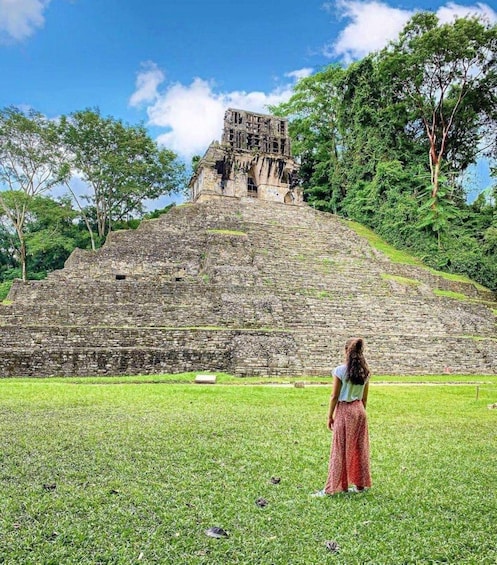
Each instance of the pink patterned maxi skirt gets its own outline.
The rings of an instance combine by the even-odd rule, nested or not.
[[[350,485],[354,485],[359,489],[371,486],[369,455],[369,441],[366,411],[361,400],[352,402],[339,402],[336,407],[335,418],[333,426],[333,437],[329,465],[328,478],[324,489],[327,495],[339,492],[347,491]]]

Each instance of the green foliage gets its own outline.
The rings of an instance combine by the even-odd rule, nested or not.
[[[65,180],[68,174],[58,148],[58,139],[56,125],[35,111],[23,112],[13,106],[0,110],[0,213],[4,227],[9,226],[16,236],[11,241],[16,247],[17,255],[16,259],[20,266],[22,279],[27,280],[26,224],[28,220],[28,216],[37,198]]]
[[[6,281],[0,282],[0,301],[1,301],[5,300],[9,292],[12,285],[12,280],[10,280]]]
[[[434,13],[422,12],[415,15],[396,40],[385,49],[343,68],[331,66],[299,82],[290,101],[273,109],[277,114],[289,117],[294,151],[302,163],[302,183],[306,200],[316,208],[337,213],[372,228],[384,241],[417,257],[433,268],[466,275],[492,289],[497,289],[497,217],[495,189],[483,194],[471,205],[466,202],[461,174],[483,154],[494,160],[497,156],[497,26],[474,18],[461,18],[442,25]],[[491,170],[495,172],[495,166],[491,160]]]
[[[135,229],[145,215],[145,202],[181,190],[185,182],[185,168],[171,151],[159,147],[148,135],[143,126],[129,126],[112,118],[103,118],[98,111],[87,110],[62,117],[58,123],[47,119],[36,111],[24,112],[14,107],[0,109],[0,282],[19,278],[23,279],[44,277],[49,272],[63,267],[66,258],[75,247],[96,249],[102,244],[109,229]],[[75,171],[90,187],[89,196],[79,199],[72,185]],[[64,185],[69,189],[70,195],[56,200],[50,196],[51,190]],[[157,217],[171,207],[149,213],[150,218]]]
[[[98,236],[103,237],[112,230],[116,222],[126,221],[136,216],[143,216],[145,200],[153,200],[170,193],[182,190],[185,183],[185,169],[173,152],[159,147],[150,137],[143,126],[132,126],[110,117],[102,117],[98,110],[87,110],[75,112],[68,118],[62,117],[60,125],[61,139],[67,153],[69,167],[73,172],[78,171],[84,181],[90,189],[90,193],[85,198],[88,205],[84,211],[89,224],[96,223]],[[71,189],[71,193],[76,200],[75,191]],[[83,206],[78,201],[79,207],[83,210]]]
[[[160,217],[162,215],[168,213],[171,209],[175,207],[174,203],[168,205],[163,208],[154,210],[150,212],[148,212],[144,215],[144,219],[156,219]]]
[[[451,171],[462,170],[473,161],[478,150],[476,134],[487,116],[482,110],[486,99],[492,96],[488,81],[495,71],[496,62],[492,58],[497,51],[497,27],[476,18],[459,18],[449,23],[440,23],[434,12],[420,12],[413,16],[399,36],[379,55],[379,63],[383,70],[390,78],[398,98],[406,107],[411,116],[410,127],[415,128],[423,135],[434,166],[442,159],[449,159]]]
[[[317,208],[337,212],[337,202],[343,197],[340,184],[339,157],[339,144],[340,136],[338,114],[338,104],[341,81],[345,70],[333,64],[317,74],[300,80],[295,87],[295,93],[289,102],[270,108],[278,115],[291,116],[289,129],[293,144],[293,152],[300,157],[302,162],[299,180],[305,191],[309,203]]]
[[[195,173],[198,167],[198,165],[201,159],[201,156],[199,155],[193,155],[191,159],[191,168],[193,173]]]

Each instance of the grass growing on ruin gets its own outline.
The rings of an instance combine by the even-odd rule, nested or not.
[[[11,287],[13,283],[13,281],[5,281],[0,283],[0,301],[2,301],[7,304],[6,297],[7,297]]]
[[[455,300],[466,301],[470,301],[471,299],[467,296],[465,294],[447,290],[435,289],[433,290],[434,294],[438,296],[455,299]]]
[[[347,220],[346,225],[355,231],[359,235],[367,239],[371,246],[385,254],[392,262],[401,264],[414,265],[420,267],[426,267],[420,259],[396,248],[389,244],[373,231],[369,228],[359,223],[353,221]]]
[[[414,279],[396,275],[385,274],[381,274],[381,277],[385,280],[390,280],[406,286],[416,287],[422,285],[421,281]]]
[[[478,290],[490,293],[492,292],[488,288],[473,280],[466,276],[454,273],[449,273],[443,272],[433,269],[428,269],[434,274],[440,276],[447,280],[469,284],[473,286]]]
[[[454,273],[448,273],[427,267],[420,259],[396,248],[389,244],[373,231],[369,228],[359,223],[353,221],[347,220],[346,225],[355,231],[359,235],[367,239],[371,246],[385,254],[392,262],[401,264],[418,266],[423,268],[435,275],[451,281],[472,285],[477,289],[481,291],[486,291],[490,292],[489,289],[467,277],[467,276]]]
[[[209,229],[205,231],[208,234],[215,234],[232,236],[236,236],[247,237],[247,233],[245,232],[240,231],[236,230],[220,229]]]
[[[372,385],[369,408],[374,488],[366,494],[313,499],[308,494],[322,486],[325,477],[330,436],[324,426],[329,390],[323,387],[209,386],[186,384],[137,384],[131,380],[111,385],[55,380],[7,380],[0,382],[0,554],[4,563],[106,563],[245,564],[376,563],[496,563],[495,533],[497,462],[494,443],[497,412],[486,407],[497,400],[496,378],[485,377],[476,400],[473,387],[463,384],[452,386]],[[203,532],[216,525],[230,533],[227,539],[211,539]],[[339,554],[330,554],[324,546],[327,540],[338,542]],[[260,496],[268,500],[265,509],[255,505]],[[272,484],[271,477],[280,477],[280,484]]]

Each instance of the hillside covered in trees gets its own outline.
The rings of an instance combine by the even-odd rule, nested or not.
[[[313,207],[342,215],[367,225],[391,244],[410,251],[434,268],[466,275],[492,289],[497,289],[497,186],[481,190],[475,201],[468,202],[468,171],[483,160],[490,164],[492,174],[496,175],[497,139],[497,27],[477,19],[461,18],[442,26],[433,12],[422,12],[413,17],[396,40],[384,49],[346,67],[332,65],[298,83],[290,100],[272,109],[276,114],[289,118],[294,153],[301,161],[301,180],[307,200]]]

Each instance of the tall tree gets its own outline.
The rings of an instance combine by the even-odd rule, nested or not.
[[[336,211],[336,206],[341,197],[341,184],[338,179],[340,142],[339,122],[337,114],[341,97],[340,82],[345,71],[340,66],[330,65],[314,75],[302,79],[295,86],[293,95],[288,102],[270,108],[274,114],[290,118],[289,130],[292,141],[292,152],[301,162],[299,179],[309,203],[321,209]]]
[[[487,219],[497,217],[494,200],[485,209],[485,222],[480,208],[469,206],[466,201],[462,174],[482,156],[497,160],[497,69],[496,26],[470,18],[441,25],[434,13],[420,13],[411,20],[397,40],[383,50],[337,71],[325,69],[298,83],[290,100],[273,110],[289,117],[291,134],[298,137],[293,147],[300,162],[307,200],[320,209],[333,211],[367,224],[391,243],[417,254],[433,267],[466,274],[493,288],[497,288],[497,261],[492,253],[495,248],[497,222]]]
[[[80,176],[90,189],[88,194],[78,198],[70,182],[66,183],[84,216],[94,245],[92,229],[92,217],[95,222],[98,235],[103,238],[111,231],[114,223],[144,212],[144,200],[153,200],[167,194],[182,190],[185,182],[183,165],[172,151],[158,147],[148,134],[143,126],[132,126],[110,117],[102,117],[97,109],[76,112],[60,121],[64,148],[70,162],[71,174]],[[82,205],[81,198],[86,201],[87,206]]]
[[[0,182],[4,189],[0,194],[0,203],[1,211],[13,225],[19,241],[19,258],[22,280],[27,281],[25,225],[28,212],[36,197],[47,192],[54,186],[62,182],[65,172],[58,147],[57,125],[31,109],[27,114],[14,107],[0,109]]]
[[[409,114],[409,127],[425,138],[431,175],[430,189],[433,209],[437,207],[444,161],[449,160],[449,172],[461,172],[474,161],[482,148],[481,141],[482,129],[487,118],[497,104],[491,78],[497,71],[497,27],[476,18],[458,18],[453,23],[440,24],[438,17],[432,12],[422,12],[415,15],[407,24],[397,40],[391,43],[379,56],[379,63],[391,78],[397,99],[405,104]]]

